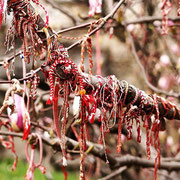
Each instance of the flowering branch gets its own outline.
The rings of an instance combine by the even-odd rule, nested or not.
[[[169,96],[175,97],[179,99],[180,98],[180,94],[174,93],[172,93],[159,89],[152,84],[150,83],[148,79],[144,68],[136,52],[136,49],[134,41],[132,36],[130,32],[128,30],[127,33],[129,37],[131,45],[132,51],[133,54],[137,63],[141,69],[141,71],[143,75],[145,82],[148,86],[148,87],[154,91],[159,94],[163,94]]]

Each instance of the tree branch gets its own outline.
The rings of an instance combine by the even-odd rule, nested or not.
[[[145,168],[153,168],[154,166],[154,160],[148,160],[144,158],[136,157],[129,155],[124,156],[119,158],[117,158],[118,160],[118,167],[129,166],[139,166]],[[164,169],[169,171],[180,170],[180,163],[178,162],[173,162],[175,161],[169,162],[165,162],[161,161],[159,168],[160,169]]]
[[[126,166],[129,167],[134,166],[138,166],[144,168],[153,168],[154,166],[154,160],[147,160],[147,159],[129,155],[127,155],[120,157],[113,157],[112,155],[108,154],[107,153],[108,156],[109,164],[112,170],[113,169],[121,168],[114,172],[115,173],[121,173],[122,170],[125,170]],[[103,146],[99,144],[94,144],[90,142],[87,142],[87,148],[92,147],[93,147],[90,153],[104,161],[106,161]],[[169,162],[161,160],[161,162],[159,168],[160,169],[164,169],[170,171],[176,171],[180,170],[180,162],[173,161]],[[46,145],[51,146],[54,150],[59,151],[61,151],[59,144],[60,140],[57,138],[50,139],[46,138],[45,138],[41,135],[42,140]],[[0,131],[0,135],[17,137],[22,138],[24,134],[20,133],[12,132]],[[67,145],[69,148],[76,147],[80,143],[68,137],[66,137]],[[29,135],[29,138],[31,138],[31,135]]]
[[[113,18],[114,15],[122,4],[123,4],[125,0],[120,0],[114,8],[108,15],[103,18],[103,20],[100,25],[88,34],[86,35],[91,36],[104,26],[108,19]],[[80,40],[76,42],[67,48],[67,50],[69,50],[82,43],[83,40]]]
[[[148,17],[139,17],[138,19],[129,21],[125,21],[123,22],[125,25],[134,24],[150,23],[151,23],[155,21],[162,21],[162,17],[150,16],[146,16]],[[174,18],[168,17],[168,20],[173,21],[173,22],[180,21],[180,17],[176,17]]]
[[[77,23],[77,20],[70,12],[63,8],[58,6],[55,1],[54,3],[54,1],[55,0],[44,0],[51,5],[54,9],[56,9],[60,11],[71,19],[74,25],[78,24]]]
[[[144,91],[139,90],[139,89],[132,85],[127,83],[126,81],[122,80],[123,81],[118,81],[118,83],[120,86],[120,95],[121,101],[125,101],[124,106],[129,106],[127,105],[131,104],[140,108],[143,97],[148,103],[143,107],[143,111],[147,113],[147,114],[150,113],[156,114],[157,113],[155,108],[154,107],[154,101],[152,97],[147,95]],[[175,119],[180,120],[180,110],[173,104],[167,101],[163,102],[165,101],[159,96],[157,96],[158,100],[158,106],[160,119],[162,117],[164,117],[170,120],[173,119]],[[85,81],[84,86],[84,87],[88,93],[89,89],[88,89],[90,84],[93,85],[94,89],[97,89],[100,83],[102,83],[101,88],[106,84],[108,83],[108,79],[103,77],[99,78],[97,76],[93,76],[85,73],[80,74]],[[34,73],[29,73],[29,76],[25,78],[21,79],[18,80],[22,81],[26,80],[31,77],[32,77]],[[42,70],[39,68],[34,71],[36,73],[37,73]],[[127,89],[127,95],[125,99],[124,100],[125,92]],[[135,98],[138,94],[137,100],[132,103],[132,102]],[[66,79],[66,77],[61,76],[62,80],[62,81]],[[75,77],[71,77],[72,79]],[[144,94],[143,96],[141,95]],[[160,100],[162,99],[163,101]]]
[[[98,179],[99,180],[108,180],[113,178],[119,175],[128,168],[125,166],[124,167],[120,167],[120,168],[114,171],[110,174],[105,177]]]

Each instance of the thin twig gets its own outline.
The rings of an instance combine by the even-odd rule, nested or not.
[[[41,67],[40,67],[35,70],[33,70],[33,71],[26,74],[27,75],[25,78],[21,78],[17,80],[20,82],[22,82],[28,80],[34,76],[35,74],[41,71]],[[5,84],[12,83],[12,81],[0,81],[0,84]]]
[[[112,13],[110,13],[106,16],[104,17],[102,23],[92,31],[88,34],[86,35],[91,36],[104,26],[108,19],[113,18],[113,17],[119,8],[124,2],[126,0],[120,0],[111,12]],[[82,39],[78,41],[73,44],[66,49],[69,50],[82,43],[83,39]]]
[[[98,179],[99,180],[108,180],[113,178],[117,176],[127,169],[127,166],[123,166],[125,167],[120,167],[120,168],[114,171],[110,174],[105,177]]]
[[[152,16],[149,16],[145,17],[141,17],[135,20],[133,20],[122,22],[127,25],[132,24],[138,24],[147,23],[151,23],[155,21],[162,21],[162,17]],[[168,20],[175,22],[180,20],[180,17],[178,17],[172,18],[168,17]]]
[[[0,66],[3,66],[5,61],[7,61],[9,63],[16,57],[20,55],[21,54],[21,50],[17,50],[19,51],[14,55],[12,55],[12,56],[8,58],[4,57],[2,57],[0,58],[5,60],[1,61],[0,62]]]
[[[0,84],[11,84],[13,82],[9,81],[0,81]]]
[[[145,168],[153,168],[154,166],[154,160],[149,160],[144,158],[132,156],[130,155],[126,155],[124,156],[123,156],[119,158],[117,158],[118,164],[119,162],[118,167],[129,166],[139,166]],[[178,170],[180,170],[180,163],[178,162],[173,161],[171,162],[164,162],[161,160],[160,164],[159,169],[165,169],[169,171]]]
[[[54,0],[45,0],[46,2],[50,4],[53,8],[59,10],[60,11],[71,19],[74,25],[78,24],[77,23],[77,19],[73,16],[75,15],[69,14],[71,13],[67,10],[57,5],[55,1],[54,3]]]
[[[58,31],[57,34],[61,34],[62,33],[67,32],[78,29],[86,27],[91,25],[92,23],[93,22],[90,22],[86,23],[79,25],[71,27]]]

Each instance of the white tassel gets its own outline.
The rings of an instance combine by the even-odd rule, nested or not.
[[[4,0],[3,13],[4,14],[5,14],[7,7],[7,0]]]
[[[63,166],[67,166],[67,161],[65,157],[63,157]]]
[[[80,96],[76,96],[74,97],[73,108],[73,114],[75,118],[78,118],[80,109]]]

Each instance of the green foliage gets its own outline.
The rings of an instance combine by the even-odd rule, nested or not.
[[[16,170],[13,172],[11,169],[13,163],[13,159],[1,159],[0,162],[0,179],[3,180],[23,180],[25,179],[25,175],[28,168],[28,164],[23,162],[22,160],[19,160],[17,166]],[[37,180],[47,180],[47,178],[42,174],[40,170],[36,169],[34,175],[34,179]],[[64,176],[62,172],[53,171],[52,174],[54,180],[64,179]],[[73,172],[69,172],[68,175],[68,180],[77,180],[79,179],[78,172],[77,174]]]

